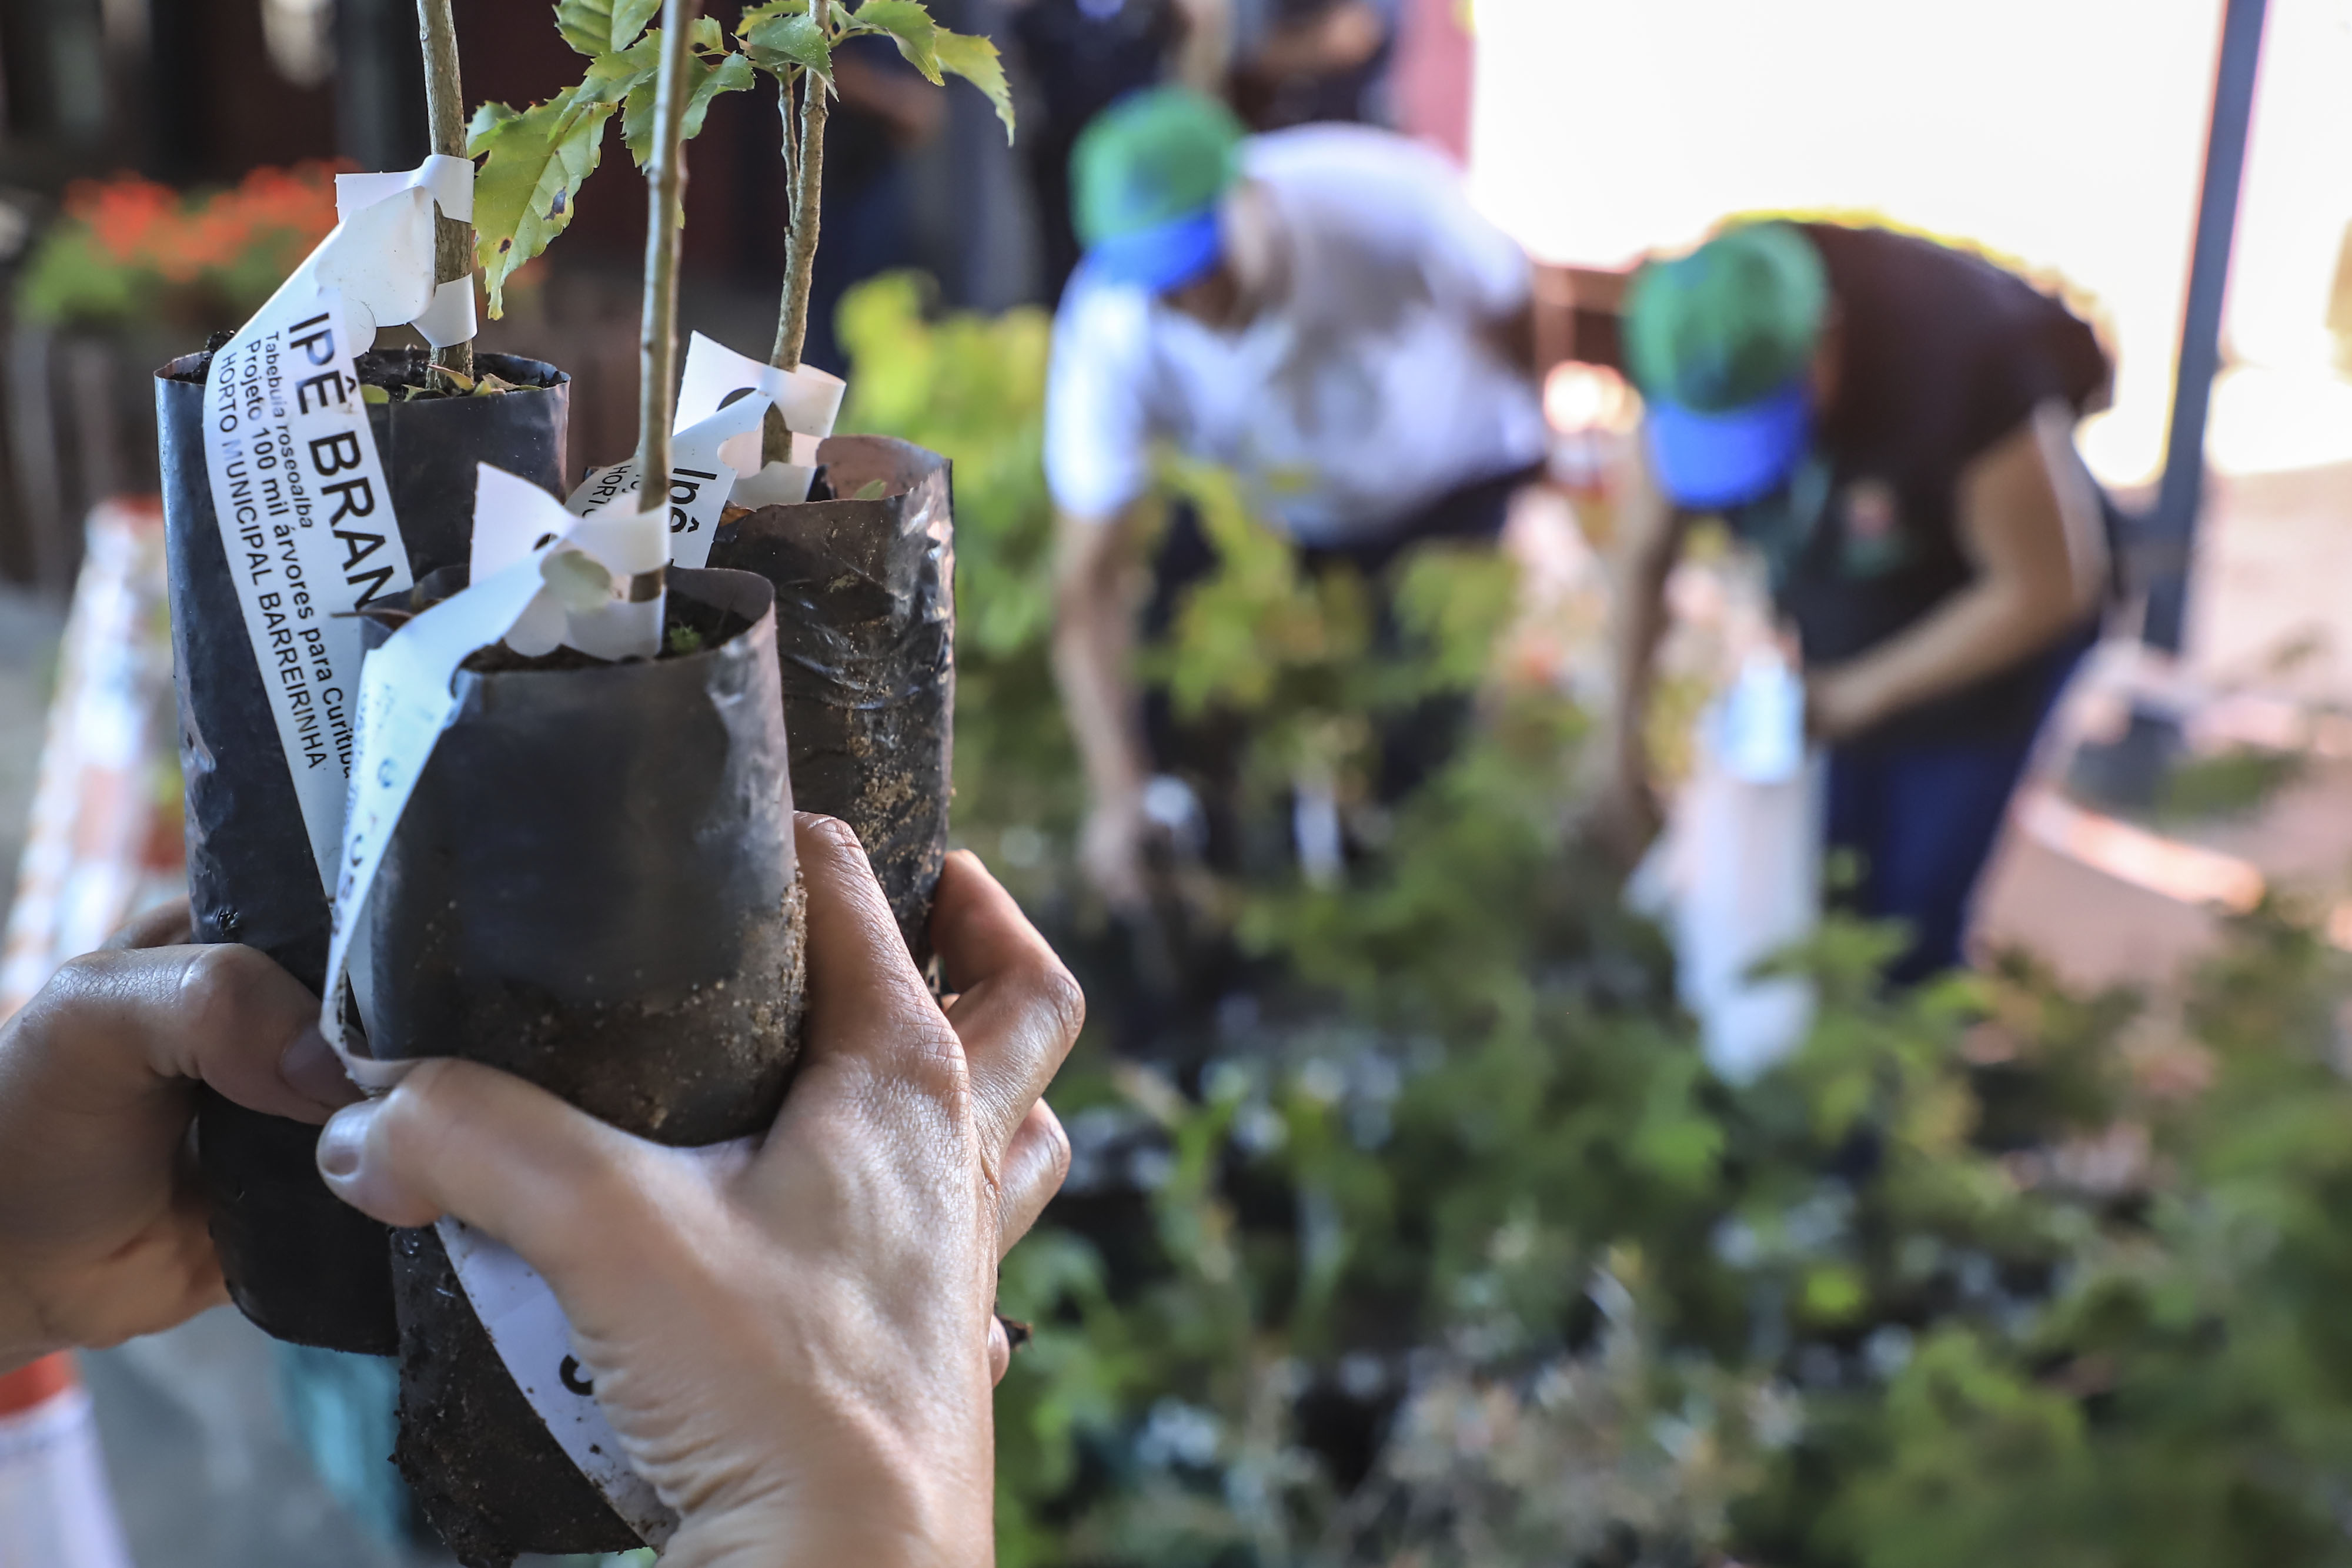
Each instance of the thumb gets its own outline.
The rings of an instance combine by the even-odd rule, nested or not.
[[[321,1177],[348,1203],[388,1225],[413,1228],[451,1215],[510,1246],[551,1282],[574,1276],[654,1208],[665,1172],[664,1150],[625,1134],[518,1077],[473,1062],[440,1058],[421,1063],[385,1096],[347,1107],[329,1121],[317,1147]]]
[[[100,950],[69,960],[0,1033],[0,1073],[27,1103],[49,1103],[89,1117],[117,1114],[186,1081],[203,1081],[242,1106],[315,1124],[353,1092],[315,1027],[319,1001],[308,989],[257,949],[224,945]]]

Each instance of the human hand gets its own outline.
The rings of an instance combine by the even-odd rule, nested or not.
[[[1654,791],[1644,778],[1620,775],[1612,778],[1595,795],[1587,818],[1587,832],[1612,863],[1628,873],[1638,864],[1664,825],[1664,813]]]
[[[921,147],[938,134],[947,114],[945,89],[919,78],[881,68],[847,52],[835,58],[835,88],[844,104],[872,114],[886,122],[895,143],[904,150]]]
[[[1827,744],[1839,743],[1869,727],[1878,717],[1868,693],[1848,672],[1834,669],[1807,674],[1805,682],[1805,726],[1808,738]]]
[[[1353,69],[1370,60],[1388,39],[1388,24],[1371,0],[1339,0],[1308,20],[1278,27],[1262,43],[1245,69],[1265,78],[1301,75],[1328,75]]]
[[[1318,68],[1327,74],[1352,69],[1370,60],[1388,39],[1388,25],[1370,0],[1342,0],[1341,4],[1328,7],[1312,26],[1310,46]]]
[[[426,1061],[385,1097],[339,1113],[320,1145],[320,1169],[347,1200],[393,1225],[419,1226],[451,1213],[511,1246],[550,1282],[572,1323],[575,1352],[634,1464],[683,1518],[664,1558],[667,1568],[774,1568],[783,1563],[980,1564],[992,1560],[992,1442],[991,1385],[1007,1354],[992,1309],[998,1260],[1034,1221],[1067,1171],[1067,1138],[1038,1096],[1076,1035],[1084,1006],[1074,981],[1004,892],[970,854],[951,855],[940,882],[931,933],[955,995],[943,1012],[923,987],[856,839],[836,821],[803,815],[797,842],[808,898],[811,1015],[806,1055],[777,1123],[755,1155],[722,1169],[618,1132],[520,1080],[467,1061]]]
[[[1662,829],[1664,814],[1651,781],[1647,742],[1638,727],[1621,720],[1612,724],[1599,744],[1586,752],[1580,771],[1589,803],[1582,820],[1583,832],[1620,871],[1631,873]]]
[[[1139,789],[1097,797],[1085,822],[1080,840],[1080,864],[1089,883],[1114,910],[1130,914],[1148,906],[1150,884],[1145,847],[1157,830],[1145,809],[1143,790]]]
[[[108,1345],[172,1326],[226,1298],[188,1138],[198,1081],[253,1110],[318,1124],[356,1095],[316,1028],[318,998],[257,950],[237,946],[188,946],[189,914],[183,901],[140,922],[106,949],[71,960],[0,1031],[0,1372],[60,1347]]]

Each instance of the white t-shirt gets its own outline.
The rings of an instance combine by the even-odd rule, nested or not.
[[[1434,152],[1395,134],[1357,126],[1318,125],[1254,137],[1244,145],[1243,169],[1269,196],[1290,249],[1288,294],[1237,332],[1213,331],[1137,287],[1074,277],[1055,325],[1044,459],[1056,503],[1077,516],[1111,517],[1147,490],[1153,439],[1236,471],[1265,514],[1306,544],[1333,544],[1373,536],[1450,490],[1540,461],[1546,437],[1537,390],[1486,341],[1485,328],[1527,301],[1530,267],[1517,246],[1471,209],[1451,168]]]

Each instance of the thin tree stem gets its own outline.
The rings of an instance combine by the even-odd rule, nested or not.
[[[648,170],[649,207],[640,347],[641,376],[637,455],[641,505],[659,509],[669,493],[679,233],[686,174],[681,133],[688,90],[684,77],[696,0],[664,0],[662,52],[656,97],[656,134]]]
[[[451,0],[417,0],[424,58],[428,116],[433,152],[459,158],[467,157],[467,122]],[[435,285],[470,277],[474,268],[475,235],[470,224],[436,214]],[[471,339],[434,350],[430,363],[435,370],[451,371],[469,378],[475,373]]]
[[[796,180],[792,206],[788,262],[772,365],[789,371],[799,366],[806,335],[814,265],[818,240],[823,163],[823,140],[828,110],[826,79],[813,72],[803,70]],[[829,0],[812,0],[812,17],[820,33],[829,33]]]
[[[784,166],[784,186],[787,195],[786,223],[789,235],[792,219],[790,205],[797,188],[797,165],[795,106],[792,79],[780,77],[777,85],[778,106],[782,133],[780,140]]]

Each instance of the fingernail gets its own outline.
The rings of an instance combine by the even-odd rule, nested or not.
[[[305,1098],[331,1110],[350,1103],[360,1094],[320,1031],[314,1024],[295,1036],[282,1052],[278,1071],[281,1080]]]
[[[362,1166],[364,1143],[381,1102],[364,1101],[339,1111],[325,1125],[316,1147],[316,1161],[324,1179],[340,1186],[349,1185],[357,1176]]]

